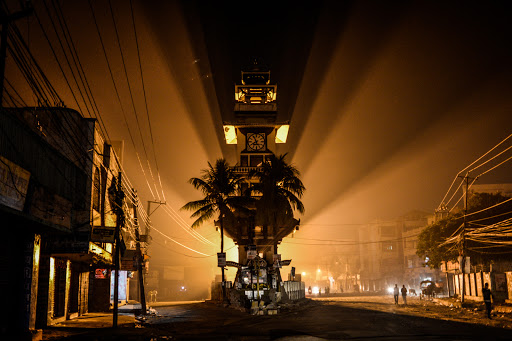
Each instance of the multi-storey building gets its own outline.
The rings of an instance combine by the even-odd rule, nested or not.
[[[421,232],[426,226],[431,224],[434,220],[434,216],[425,212],[419,211],[413,211],[402,217],[401,223],[402,225],[402,239],[404,259],[404,284],[409,288],[419,289],[422,281],[429,280],[437,283],[445,281],[438,269],[433,269],[425,265],[425,259],[422,259],[416,255],[416,251],[418,243],[418,237]]]
[[[409,288],[418,288],[422,280],[429,279],[435,280],[439,278],[438,271],[424,266],[425,262],[416,255],[416,249],[419,232],[429,223],[430,214],[424,212],[414,211],[396,219],[384,220],[377,220],[363,227],[359,231],[361,266],[360,272],[362,291],[383,291],[396,284],[400,286],[405,285]]]
[[[113,147],[102,139],[99,133],[96,120],[83,118],[77,111],[64,108],[22,108],[10,109],[2,108],[0,115],[0,218],[5,229],[7,243],[1,250],[0,265],[5,275],[0,282],[0,291],[8,293],[6,306],[19,309],[15,314],[9,309],[4,309],[1,318],[2,329],[22,333],[91,311],[106,310],[110,309],[110,272],[113,262],[113,239],[117,218],[113,212],[114,199],[108,189],[117,184],[121,168],[119,158]],[[123,205],[126,221],[121,231],[123,249],[129,246],[138,228],[129,199]],[[122,191],[133,191],[125,186]]]

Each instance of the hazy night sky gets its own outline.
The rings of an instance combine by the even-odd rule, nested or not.
[[[500,3],[490,4],[470,1],[422,1],[286,2],[272,11],[272,2],[256,8],[251,2],[252,12],[237,2],[226,3],[155,1],[133,3],[148,109],[146,115],[129,1],[116,1],[112,3],[141,132],[155,179],[156,169],[147,116],[150,120],[155,144],[154,149],[168,207],[176,211],[188,201],[199,199],[201,194],[186,181],[222,155],[235,165],[239,150],[223,143],[222,122],[232,118],[234,83],[239,77],[240,67],[250,62],[251,57],[262,57],[270,67],[278,88],[279,120],[291,120],[288,144],[279,146],[277,153],[289,153],[289,159],[300,171],[307,190],[303,200],[306,210],[297,238],[337,239],[352,238],[356,226],[378,218],[393,218],[417,209],[434,212],[458,172],[512,133],[512,85],[510,12]],[[129,93],[108,2],[91,0],[123,105],[117,99],[88,2],[84,1],[61,2],[69,29],[101,115],[111,140],[125,140],[124,166],[128,177],[137,189],[142,201],[163,199],[162,191],[150,176]],[[36,16],[16,22],[37,60],[68,107],[78,109],[36,20]],[[218,233],[209,225],[198,231],[214,242],[216,246],[206,245],[193,239],[160,207],[151,217],[157,229],[196,250],[211,255],[218,251]],[[174,251],[163,252],[165,236],[153,232],[152,261],[191,264],[204,260],[215,262],[215,257],[193,258],[202,256],[168,241],[165,247]],[[512,182],[510,162],[480,178],[478,183]],[[36,11],[63,63],[62,55],[42,1],[34,1]],[[300,260],[301,255],[313,256],[297,246],[284,249],[283,258]],[[7,59],[7,80],[17,83],[13,61]],[[17,88],[29,105],[34,99],[19,82]],[[135,152],[140,154],[148,180],[143,177]],[[178,212],[179,216],[190,225],[189,212]],[[228,254],[228,260],[237,260],[233,247]],[[126,116],[132,139],[123,118],[123,110]],[[13,11],[19,2],[12,1]]]

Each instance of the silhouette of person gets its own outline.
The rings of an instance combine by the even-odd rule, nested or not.
[[[491,297],[493,297],[493,295],[491,291],[488,287],[489,286],[488,283],[485,283],[484,287],[482,290],[483,297],[486,308],[488,318],[491,319],[491,312],[492,308],[491,301]]]
[[[398,289],[397,284],[395,284],[394,291],[394,296],[395,304],[398,305],[399,291],[399,287]]]
[[[404,304],[405,306],[407,303],[407,290],[404,284],[403,287],[401,289],[402,296]]]

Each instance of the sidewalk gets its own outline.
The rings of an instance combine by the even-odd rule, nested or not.
[[[110,313],[88,313],[70,320],[69,320],[44,328],[42,334],[42,340],[59,340],[67,337],[84,335],[84,337],[90,333],[92,329],[103,329],[106,335],[112,335],[119,334],[121,330],[135,330],[135,316],[132,314],[119,314],[118,317],[117,328],[113,328],[113,314],[109,312]]]
[[[135,334],[142,334],[144,330],[137,328],[138,323],[135,316],[140,314],[141,310],[141,303],[134,301],[130,301],[126,304],[118,307],[119,310],[117,328],[113,328],[113,312],[88,313],[78,317],[44,328],[42,336],[42,340],[56,340],[72,336],[87,335],[91,329],[104,329],[106,335],[116,336],[120,337],[129,331]],[[159,307],[205,302],[203,301],[166,301],[164,302],[152,302],[147,304],[148,309]]]

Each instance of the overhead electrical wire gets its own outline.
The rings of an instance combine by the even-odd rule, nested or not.
[[[143,166],[142,165],[138,151],[134,140],[133,135],[129,126],[128,121],[122,102],[115,80],[103,40],[102,36],[96,17],[94,9],[92,5],[91,0],[88,0],[89,5],[93,18],[95,25],[99,38],[102,49],[107,65],[109,72],[120,107],[123,115],[124,121],[128,131],[136,156],[149,189],[154,198],[154,194],[150,185]]]
[[[96,101],[93,95],[92,90],[87,78],[81,62],[75,45],[64,15],[60,4],[54,0],[52,0],[52,3],[63,32],[66,39],[67,44],[72,56],[86,94],[89,101],[93,110],[94,116],[98,121],[100,130],[105,138],[110,139]]]
[[[465,171],[490,153],[506,141],[512,137],[512,133],[505,138],[477,159],[463,169],[458,172],[455,177],[447,191],[438,207],[440,208],[445,204],[444,202],[446,198],[450,192],[453,186],[453,185],[461,173]],[[479,167],[474,168],[475,169]],[[509,149],[508,147],[507,150]]]
[[[74,47],[70,33],[68,31],[67,35],[69,35],[69,40],[66,38],[67,43],[68,41],[68,46],[73,53],[74,50],[76,57],[75,66],[76,68],[76,61],[78,61],[78,65],[80,66],[79,71],[81,70],[83,75],[81,78],[83,85],[84,79],[86,85],[84,85],[85,89],[89,89],[90,96],[88,96],[94,105],[96,109],[96,119],[100,122],[99,126],[100,132],[103,131],[105,136],[108,138],[108,133],[104,127],[103,121],[100,114],[93,96],[88,82],[82,67],[77,53]],[[63,103],[62,99],[58,96],[55,90],[48,80],[39,66],[32,56],[32,60],[29,64],[35,66],[38,72],[42,75],[43,82],[50,90],[50,92],[54,98],[54,103],[58,103],[58,105],[62,105]],[[81,110],[73,90],[62,68],[61,64],[49,39],[47,34],[42,25],[41,20],[38,20],[41,29],[46,38],[51,50],[64,78],[65,78],[69,88],[80,110]],[[15,32],[16,31],[18,38],[23,44],[27,52],[30,54],[28,46],[24,42],[19,32],[16,28]],[[67,25],[65,21],[64,17],[61,12],[62,19],[67,31]],[[87,138],[83,131],[79,129],[79,133],[87,139]],[[48,103],[46,106],[50,107],[48,99],[43,102]],[[61,26],[63,31],[65,36],[66,35],[65,29]],[[67,63],[71,70],[72,68],[71,63]],[[69,124],[69,121],[65,115],[64,118]],[[58,37],[58,31],[55,28],[55,32]],[[69,43],[70,41],[73,48],[69,47]],[[93,134],[90,126],[89,125],[90,133]],[[51,20],[51,16],[48,10],[48,14]],[[89,110],[89,116],[93,116]],[[116,160],[118,155],[114,154],[116,158]],[[76,83],[79,88],[78,82],[76,82]],[[85,98],[81,97],[83,98],[85,104]],[[60,46],[64,49],[63,45]],[[116,161],[119,163],[119,160]],[[76,76],[74,79],[76,80]]]
[[[157,174],[162,194],[163,201],[166,201],[165,195],[162,184],[160,174],[156,153],[154,139],[152,129],[151,120],[149,114],[148,103],[147,99],[143,72],[139,46],[138,37],[136,26],[132,0],[130,0],[130,7],[132,20],[137,52],[139,68],[145,106],[146,115],[147,117],[153,153]],[[149,160],[147,160],[148,164],[149,166]],[[155,185],[155,191],[156,189],[156,183]]]
[[[477,166],[468,171],[468,173],[472,172],[477,169],[491,161],[498,157],[507,151],[511,149],[512,149],[512,145],[507,148],[499,153],[495,155],[491,158],[489,159]],[[481,174],[481,175],[486,173],[487,171]]]
[[[92,96],[92,93],[84,72],[80,62],[70,34],[64,19],[61,20],[60,17],[58,17],[60,26],[64,33],[65,40],[69,49],[75,53],[71,52],[71,57],[73,60],[74,65],[77,70],[78,78],[72,70],[72,64],[70,59],[64,50],[64,45],[59,37],[58,38],[61,47],[65,56],[69,67],[72,73],[73,79],[79,91],[85,107],[91,117],[92,115],[93,117],[94,107],[97,111],[96,115],[98,118],[99,111],[95,102]],[[82,111],[82,110],[77,97],[74,92],[69,81],[66,76],[61,64],[58,59],[57,55],[55,51],[51,45],[50,40],[48,36],[45,32],[41,21],[39,17],[37,17],[40,26],[46,39],[49,44],[53,54],[64,78],[79,110]],[[166,211],[171,215],[177,216],[176,222],[181,221],[180,226],[184,226],[181,224],[185,221],[171,208]],[[192,230],[192,234],[194,235],[206,243],[214,245],[213,243],[199,234],[197,231]],[[55,97],[56,93],[54,90],[49,92],[54,98],[52,102],[62,104],[63,102],[58,95]],[[98,31],[104,52],[105,56],[106,57],[106,53],[105,49],[94,14],[91,3],[89,2],[95,21],[95,24]],[[118,92],[114,81],[111,68],[107,58],[106,58],[117,95],[122,108],[122,106]],[[55,32],[58,36],[57,29],[55,23],[51,18],[47,4],[44,2],[46,8],[49,16],[52,21],[52,24]],[[36,89],[42,88],[39,86],[31,86],[35,92],[39,92],[39,98],[47,98],[41,92]],[[162,194],[165,199],[165,194],[161,183],[161,179],[157,165],[157,169],[159,180],[160,186],[162,190]],[[53,5],[57,15],[63,16],[61,11],[59,12],[57,7],[53,1]],[[145,174],[143,165],[137,152],[137,159],[138,157],[139,164],[144,174]],[[123,182],[128,183],[131,188],[133,188],[126,175],[123,178]],[[78,79],[79,77],[85,89],[82,93],[79,83]],[[154,197],[154,194],[152,190],[148,180],[146,176],[145,176],[147,184]],[[104,125],[99,115],[100,126],[99,126],[101,130]],[[50,104],[49,101],[45,99],[43,101],[49,108]],[[152,131],[150,132],[153,146],[154,148],[154,141]],[[149,223],[149,219],[146,212],[145,216],[146,223]],[[36,82],[33,78],[28,84],[36,84]],[[135,144],[130,130],[129,133],[135,148]],[[139,132],[141,135],[142,142],[144,143],[141,132],[139,124]],[[148,110],[147,112],[148,116],[148,121],[151,127]],[[104,135],[108,137],[108,134],[105,128]],[[142,205],[140,205],[141,211],[145,213]],[[43,80],[43,84],[49,84],[49,82]],[[129,131],[129,127],[126,121],[126,115],[125,117],[125,122]],[[140,66],[140,52],[138,51],[139,61]],[[155,163],[157,163],[156,154],[154,154],[155,159]],[[149,159],[147,159],[149,168],[150,166]],[[87,106],[87,100],[91,104]],[[118,165],[122,168],[122,166],[118,161]],[[119,37],[117,31],[116,33],[119,41]],[[133,201],[133,197],[130,197],[131,201]],[[145,85],[144,87],[144,95],[145,93]],[[113,172],[109,168],[108,171]],[[147,158],[147,153],[145,149],[146,156]],[[137,40],[137,47],[138,45],[138,38]],[[133,96],[132,98],[132,105],[133,103]],[[117,157],[116,153],[113,154],[118,158]],[[124,110],[122,110],[124,115]],[[101,166],[105,168],[102,164]],[[115,176],[117,174],[112,174]],[[129,193],[131,191],[126,191]],[[152,172],[151,175],[153,177]],[[125,72],[126,74],[126,67]],[[142,68],[141,73],[142,75]],[[146,105],[147,107],[147,100]],[[155,188],[156,190],[156,183]],[[134,18],[133,21],[134,24]],[[135,31],[135,25],[134,28]]]
[[[182,229],[193,237],[201,242],[206,244],[215,245],[214,243],[204,237],[195,230],[190,228],[183,220],[178,214],[169,207],[165,205],[163,205],[163,209]]]
[[[111,0],[109,0],[109,4],[110,12],[118,45],[122,63],[124,72],[126,79],[128,89],[134,115],[135,115],[137,126],[143,149],[148,165],[148,170],[153,180],[154,185],[155,182],[150,164],[146,146],[144,141],[137,111],[135,104],[127,69],[123,51],[115,19],[114,12],[112,7]],[[159,200],[161,200],[158,191],[157,196]]]
[[[109,1],[110,12],[115,31],[119,49],[121,56],[124,71],[127,82],[133,110],[135,115],[139,133],[148,165],[148,169],[152,178],[156,190],[156,185],[151,168],[140,124],[132,93],[124,56],[118,31],[113,9],[112,6],[111,1]],[[150,133],[153,145],[153,152],[154,150],[154,143],[149,115],[149,111],[147,105],[147,99],[145,91],[145,86],[143,80],[142,70],[139,47],[138,46],[138,39],[136,36],[137,50],[139,61],[139,66],[141,74],[141,80],[143,85],[143,89],[147,115],[150,128]],[[138,153],[136,153],[139,164],[144,174],[149,189],[154,198],[155,197],[154,193],[145,174],[144,168],[141,161]],[[187,232],[192,232],[191,235],[196,236],[200,240],[208,244],[214,244],[195,231],[190,231],[187,225]],[[136,28],[133,13],[132,14],[132,20],[135,36],[136,34]],[[95,21],[98,33],[101,36],[96,18]],[[170,216],[173,217],[173,209],[167,211]],[[163,197],[165,198],[165,194],[162,185],[161,188]],[[90,7],[94,17],[94,11],[89,0]],[[107,58],[104,46],[102,42],[102,46],[104,50],[105,58]],[[136,149],[133,137],[130,133],[134,147]],[[174,216],[182,220],[174,211]],[[160,175],[158,170],[159,181],[161,186]],[[157,196],[159,200],[161,199],[157,190]],[[155,163],[157,158],[155,154]],[[133,10],[132,5],[131,8]],[[126,123],[128,127],[127,121]]]
[[[156,228],[154,227],[151,229],[159,233],[166,238],[179,245],[193,252],[200,254],[204,256],[212,256],[207,254],[206,254],[189,247],[179,242],[165,234]]]
[[[107,141],[111,141],[100,113],[100,111],[94,98],[91,88],[84,71],[70,32],[66,22],[65,17],[59,4],[55,6],[55,0],[52,0],[53,5],[61,26],[61,29],[64,33],[65,38],[77,69],[88,99],[93,109],[93,114],[95,111],[95,118],[100,122],[99,126],[100,130],[107,139]],[[116,153],[114,155],[117,163],[125,175],[123,178],[124,182],[128,182],[130,189],[133,188]],[[112,172],[109,168],[107,171]],[[84,102],[85,104],[85,98],[83,98]],[[48,15],[50,16],[49,10]]]
[[[14,31],[17,35],[11,35],[11,42],[14,49],[11,48],[11,55],[13,55],[15,60],[25,76],[34,93],[38,94],[39,102],[44,102],[48,108],[49,106],[49,101],[47,97],[48,92],[54,99],[54,101],[58,100],[59,103],[63,103],[59,96],[46,77],[31,54],[26,44],[23,40],[20,33],[15,26]],[[77,145],[76,139],[69,139],[67,134],[61,135],[61,141],[67,144],[71,151],[75,150],[72,145]],[[64,114],[63,118],[70,128],[74,125],[69,123],[68,117]],[[84,155],[89,158],[89,161],[93,162],[91,157],[86,154],[88,153],[77,155],[77,160]],[[21,100],[24,101],[9,81],[8,83]],[[128,219],[127,224],[133,227],[133,223]],[[29,56],[30,62],[26,62],[26,57],[23,56]],[[90,180],[92,180],[92,174],[87,174]],[[68,130],[72,134],[76,134],[76,131]],[[41,90],[44,86],[50,91]],[[34,65],[37,71],[30,67]],[[127,202],[124,209],[128,209]],[[129,231],[133,236],[133,231],[129,230]],[[56,58],[55,50],[52,49]],[[84,132],[79,130],[80,133],[84,134]],[[70,184],[71,184],[70,180],[66,178]],[[34,75],[40,79],[34,78]],[[71,92],[73,92],[72,88],[70,87]],[[22,104],[27,107],[26,103]],[[51,44],[48,39],[48,43]],[[62,45],[60,46],[64,49]]]

